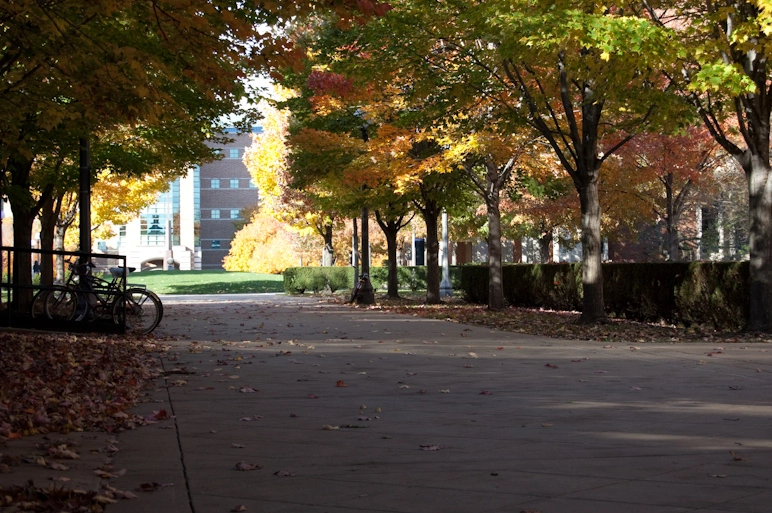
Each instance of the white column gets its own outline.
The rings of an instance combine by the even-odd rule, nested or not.
[[[442,218],[442,240],[440,246],[440,258],[442,269],[442,280],[440,286],[440,297],[449,297],[453,295],[453,290],[449,275],[449,250],[448,237],[448,213],[443,209]]]

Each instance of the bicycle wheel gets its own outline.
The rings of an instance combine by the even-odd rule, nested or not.
[[[31,310],[31,317],[34,319],[39,319],[46,318],[45,305],[48,293],[51,291],[49,290],[41,290],[36,293],[33,299]]]
[[[125,320],[126,332],[134,334],[149,334],[160,322],[162,314],[162,305],[160,299],[153,293],[149,291],[141,289],[129,289],[122,295],[115,298],[112,310],[113,320],[116,324],[120,324]]]
[[[64,320],[68,321],[74,318],[76,310],[78,298],[76,292],[64,286],[56,286],[47,292],[44,303],[44,309],[47,318],[54,320]]]

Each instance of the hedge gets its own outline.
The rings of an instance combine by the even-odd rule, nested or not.
[[[353,288],[354,278],[354,272],[353,267],[297,267],[286,269],[283,274],[285,292],[291,294],[302,294],[307,291],[317,293],[324,290],[332,292],[339,290]]]
[[[643,263],[606,263],[602,265],[604,284],[604,301],[608,316],[651,322],[662,321],[685,325],[698,324],[727,329],[741,329],[746,322],[748,313],[748,261],[740,262]],[[581,311],[582,290],[581,277],[581,264],[510,264],[503,267],[504,297],[511,306]],[[461,267],[461,281],[465,298],[471,302],[486,304],[488,297],[488,272],[485,266]]]
[[[287,269],[283,272],[285,293],[294,294],[301,294],[305,292],[312,292],[317,293],[324,290],[334,292],[338,290],[353,289],[354,280],[354,267],[296,267]],[[414,291],[426,289],[426,279],[427,271],[425,266],[399,266],[397,269],[399,286],[400,290],[410,290]],[[376,291],[385,291],[387,287],[388,267],[371,267],[370,272],[371,284]],[[449,272],[452,286],[456,290],[461,290],[461,268],[457,266],[451,266]]]
[[[748,262],[650,263],[602,263],[605,307],[609,316],[651,322],[665,322],[685,325],[700,324],[725,329],[740,329],[745,325],[748,314]],[[582,302],[581,263],[567,264],[508,264],[503,267],[504,298],[511,306],[581,311]],[[310,292],[349,290],[354,286],[354,271],[352,267],[302,267],[287,269],[284,273],[284,285],[286,293],[299,294]],[[485,305],[488,300],[488,268],[482,264],[450,267],[451,282],[456,294],[462,294],[467,301]],[[400,290],[426,290],[426,266],[404,266],[397,269]],[[373,267],[371,271],[371,282],[376,290],[385,291],[388,272],[387,267]]]

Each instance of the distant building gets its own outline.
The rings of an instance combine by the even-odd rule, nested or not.
[[[143,210],[137,219],[126,225],[118,226],[116,237],[107,241],[96,241],[96,250],[127,256],[127,265],[139,269],[157,268],[162,269],[174,268],[184,270],[207,270],[222,269],[223,258],[228,254],[235,231],[235,223],[241,221],[242,210],[258,203],[258,192],[243,161],[244,150],[252,144],[251,134],[238,134],[231,132],[228,136],[235,140],[231,143],[217,147],[222,159],[192,168],[187,175],[173,182],[168,192],[161,194],[155,204]],[[254,128],[253,133],[259,133],[261,128]]]

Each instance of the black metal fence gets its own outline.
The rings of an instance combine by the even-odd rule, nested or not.
[[[2,271],[2,281],[0,281],[0,327],[6,327],[55,331],[121,333],[125,331],[125,317],[121,317],[117,323],[112,317],[100,316],[85,318],[52,318],[44,312],[33,312],[32,308],[37,296],[72,286],[71,273],[76,272],[75,267],[78,263],[91,262],[85,272],[97,278],[111,276],[110,270],[122,269],[124,279],[127,273],[125,256],[100,253],[89,253],[32,249],[21,249],[13,247],[0,246],[0,267]],[[22,258],[29,259],[31,272],[28,276],[14,275],[15,270],[20,268],[14,261]],[[125,292],[126,280],[115,281],[121,293]],[[53,270],[53,276],[46,269]]]

